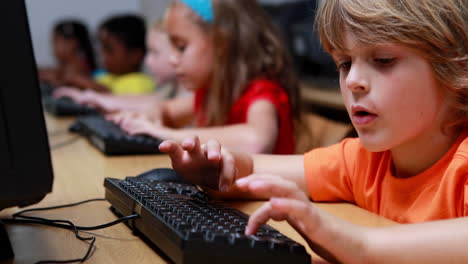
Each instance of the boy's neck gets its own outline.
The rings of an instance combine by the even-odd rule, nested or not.
[[[392,173],[395,177],[406,178],[417,175],[430,168],[447,153],[456,141],[460,133],[458,131],[443,133],[441,130],[440,133],[434,133],[421,136],[407,144],[398,147],[391,150],[393,163],[392,166]]]

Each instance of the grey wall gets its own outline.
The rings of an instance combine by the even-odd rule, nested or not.
[[[69,17],[82,19],[93,33],[102,20],[111,15],[116,13],[129,12],[137,13],[141,14],[142,6],[139,0],[49,0],[26,0],[27,9],[35,54],[38,65],[43,66],[51,66],[55,64],[51,51],[50,32],[56,22],[61,19]],[[159,0],[151,0],[154,1],[161,1]]]
[[[152,23],[162,16],[166,7],[170,0],[26,0],[26,2],[36,59],[39,66],[53,66],[55,62],[51,51],[50,32],[54,24],[58,21],[64,18],[78,18],[82,20],[87,24],[89,29],[93,33],[102,20],[111,15],[116,13],[129,12],[133,12],[141,14],[146,17],[148,22]],[[274,4],[300,0],[259,0],[260,2]]]
[[[143,14],[147,17],[149,21],[153,21],[157,20],[160,16],[164,14],[164,11],[167,5],[170,1],[171,0],[140,0],[142,5]],[[275,4],[288,3],[298,1],[302,1],[300,0],[257,0],[262,3]]]
[[[142,11],[143,13],[150,23],[154,22],[161,17],[164,13],[166,7],[170,0],[139,0],[141,1]]]

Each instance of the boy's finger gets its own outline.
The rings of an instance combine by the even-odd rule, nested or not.
[[[206,148],[207,158],[211,161],[215,162],[219,162],[219,161],[221,158],[221,146],[218,141],[214,140],[210,140],[204,145]]]
[[[268,202],[264,204],[258,209],[250,216],[245,230],[245,234],[248,235],[252,235],[256,233],[259,227],[267,222],[271,217],[270,215],[272,210],[271,206],[272,205]]]
[[[313,226],[315,221],[314,221],[310,205],[307,203],[299,200],[284,198],[272,198],[269,202],[265,204],[251,215],[248,222],[245,233],[248,235],[255,234],[259,226],[265,223],[270,219],[277,221],[285,220],[297,229],[301,233],[307,232],[305,222]]]
[[[182,159],[184,152],[184,151],[180,145],[175,142],[171,140],[164,140],[159,146],[159,150],[162,152],[167,153],[170,157],[172,161],[182,160]]]
[[[221,167],[221,171],[219,179],[219,189],[222,191],[228,191],[229,189],[233,184],[237,176],[237,169],[235,165],[235,160],[232,154],[226,150],[222,149],[221,152],[221,163],[222,161]]]
[[[194,149],[196,144],[196,136],[192,136],[192,137],[185,138],[182,142],[182,146],[184,150],[191,152],[193,152]]]
[[[242,190],[251,192],[264,197],[285,197],[292,198],[304,201],[308,201],[308,197],[304,193],[297,185],[294,181],[290,181],[275,175],[263,174],[254,174],[247,177],[245,177],[236,181],[236,185]]]
[[[192,150],[193,153],[200,153],[200,154],[202,153],[200,140],[198,136],[195,136],[194,139],[194,146]]]
[[[281,219],[285,220],[299,232],[303,236],[307,234],[312,235],[314,231],[318,229],[320,225],[320,218],[318,212],[321,209],[316,208],[314,209],[313,205],[309,202],[304,202],[299,200],[283,198],[272,198],[270,201],[271,207],[273,212],[287,212],[286,217]],[[272,219],[280,221],[274,213]]]

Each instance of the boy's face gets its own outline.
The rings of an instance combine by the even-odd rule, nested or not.
[[[441,126],[448,112],[448,108],[445,101],[446,91],[436,82],[431,66],[428,61],[414,51],[401,45],[388,43],[383,45],[364,45],[356,40],[352,34],[347,33],[345,39],[346,50],[332,52],[333,57],[339,69],[341,90],[347,110],[363,144],[370,151],[379,151],[416,146],[425,140],[431,140],[433,135],[441,134]]]
[[[99,32],[99,39],[101,51],[103,67],[105,68],[105,70],[111,73],[119,75],[133,72],[138,71],[138,63],[136,51],[132,51],[127,49],[125,45],[117,38],[112,34],[106,30],[102,29]]]
[[[189,9],[183,5],[175,5],[168,10],[166,23],[167,29],[171,42],[175,49],[174,55],[172,56],[171,61],[176,69],[178,81],[184,87],[189,90],[199,90],[197,89],[208,87],[210,84],[214,67],[213,45],[210,37],[200,26],[196,24],[190,16],[191,13]]]
[[[154,76],[155,76],[158,82],[162,84],[172,81],[176,78],[176,73],[175,69],[171,63],[170,58],[174,52],[174,51],[166,33],[160,31],[152,30],[148,33],[147,41],[147,45],[148,49],[145,60],[146,65]]]

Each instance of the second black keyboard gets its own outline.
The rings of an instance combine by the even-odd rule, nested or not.
[[[71,99],[66,97],[55,98],[51,96],[47,96],[43,98],[44,107],[46,111],[56,116],[75,116],[82,115],[97,114],[98,112],[97,110],[92,108],[81,105],[75,102]]]
[[[179,264],[202,263],[266,263],[270,264],[281,263],[311,263],[311,258],[303,246],[290,239],[268,225],[263,225],[256,234],[247,236],[244,232],[248,219],[248,215],[208,197],[206,193],[202,191],[194,185],[180,182],[149,181],[135,177],[128,177],[124,180],[106,178],[104,184],[106,191],[106,198],[119,215],[126,215],[137,214],[141,216],[128,225],[142,234],[158,247],[175,263]]]
[[[125,132],[117,125],[107,120],[102,115],[91,115],[79,117],[75,123],[70,127],[70,131],[77,132],[88,138],[90,142],[106,155],[126,155],[149,154],[155,154],[160,153],[158,146],[163,141],[148,136],[138,135],[130,135]]]

